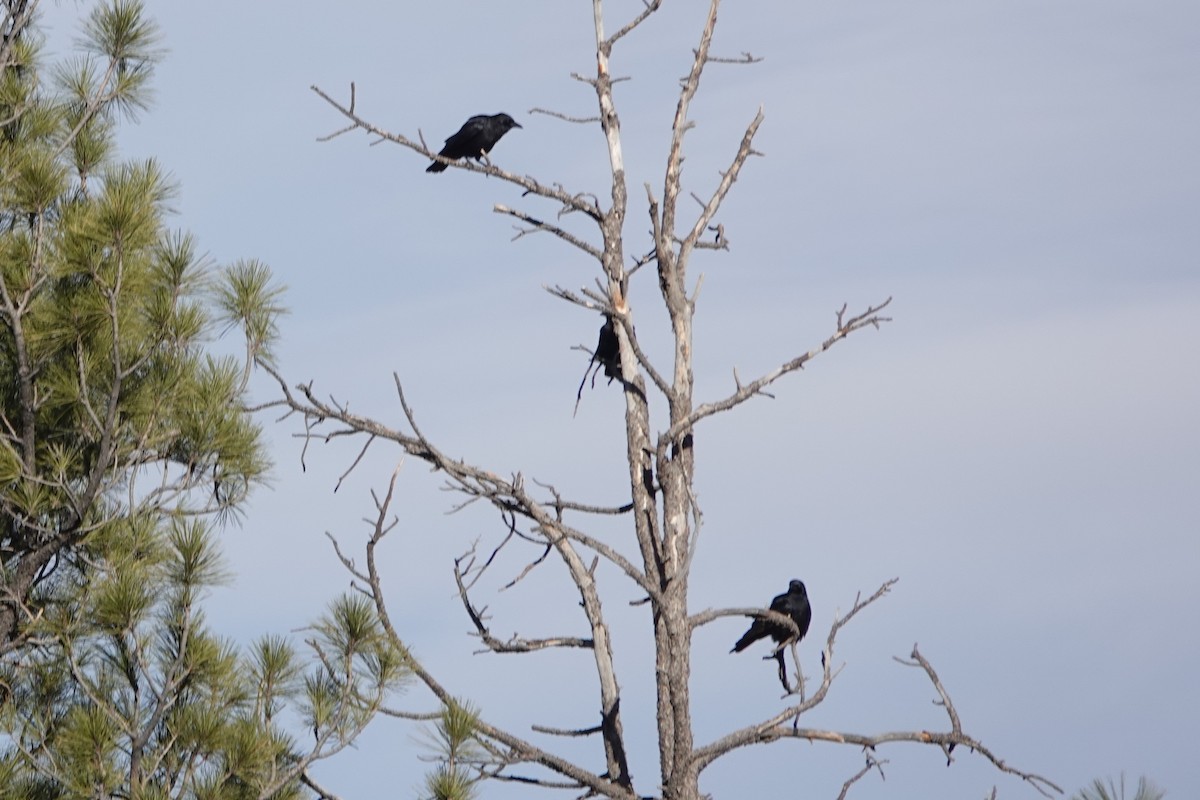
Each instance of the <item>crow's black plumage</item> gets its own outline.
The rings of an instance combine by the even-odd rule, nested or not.
[[[444,146],[437,155],[454,160],[465,158],[480,160],[490,151],[504,134],[511,129],[523,127],[505,112],[493,115],[477,115],[468,119],[458,131],[445,140]],[[434,173],[441,172],[448,168],[446,163],[435,161],[425,171]]]
[[[619,341],[614,329],[614,324],[611,317],[607,317],[600,331],[597,346],[593,357],[593,361],[603,366],[606,377],[611,379],[620,377],[620,356]]]
[[[610,381],[621,378],[620,349],[620,344],[615,330],[613,317],[606,314],[605,321],[600,330],[597,344],[579,387],[576,400],[575,411],[577,412],[584,388],[587,384],[589,373],[592,377],[592,385],[594,389],[596,375],[599,371],[599,367],[603,367],[606,376]],[[593,365],[599,365],[595,371],[592,370]]]
[[[778,644],[772,656],[765,656],[769,659],[773,657],[778,661],[780,679],[786,689],[791,691],[787,683],[783,652],[783,645],[791,640],[798,641],[805,636],[811,623],[812,613],[804,583],[799,580],[792,580],[786,593],[776,596],[770,604],[770,610],[789,616],[799,629],[799,637],[795,637],[792,631],[782,624],[761,618],[755,618],[747,632],[739,639],[730,652],[740,652],[759,639],[769,636]]]

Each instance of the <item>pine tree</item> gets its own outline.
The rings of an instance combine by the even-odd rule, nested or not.
[[[104,547],[126,535],[121,529],[179,515],[221,517],[236,512],[267,467],[259,429],[242,409],[246,370],[237,360],[205,351],[224,315],[240,314],[250,353],[269,357],[273,331],[263,315],[277,310],[267,270],[253,261],[233,266],[219,290],[191,235],[168,229],[166,220],[175,189],[155,160],[122,163],[113,158],[117,122],[146,107],[148,83],[157,55],[158,33],[137,2],[115,0],[98,7],[86,22],[79,57],[49,69],[41,63],[40,39],[33,25],[37,2],[7,2],[0,30],[0,559],[0,655],[23,644],[31,624],[86,580],[91,565],[105,559]]]
[[[192,236],[166,227],[175,188],[154,160],[124,163],[113,157],[119,120],[145,108],[159,35],[138,1],[109,0],[90,13],[79,58],[47,70],[42,66],[35,0],[8,0],[0,28],[0,797],[39,800],[63,798],[291,798],[321,791],[307,768],[348,746],[408,673],[408,656],[384,635],[373,605],[361,595],[337,598],[306,640],[314,658],[306,671],[294,646],[282,637],[264,636],[244,654],[207,626],[199,601],[224,576],[214,538],[219,526],[237,513],[268,467],[260,432],[244,401],[252,363],[271,360],[280,291],[265,266],[248,260],[217,272],[201,257]],[[232,326],[243,334],[241,358],[217,354],[211,344]]]
[[[1115,782],[1111,777],[1106,781],[1100,778],[1096,778],[1091,785],[1082,789],[1072,796],[1072,800],[1161,800],[1167,794],[1144,776],[1139,777],[1136,790],[1131,799],[1127,793],[1124,774],[1122,774],[1119,783]]]
[[[211,531],[201,521],[172,520],[164,531],[149,517],[107,530],[106,563],[91,571],[68,602],[56,603],[32,627],[38,641],[6,659],[0,678],[10,694],[0,715],[0,725],[9,746],[0,749],[0,796],[22,800],[84,797],[165,798],[238,800],[265,797],[284,799],[307,796],[308,764],[338,752],[357,736],[390,692],[406,677],[405,655],[390,645],[368,600],[360,596],[339,597],[314,627],[309,645],[317,657],[306,674],[295,647],[281,637],[263,636],[242,656],[231,642],[210,631],[199,603],[207,589],[222,582],[224,573]],[[304,740],[288,731],[296,726],[313,734]]]

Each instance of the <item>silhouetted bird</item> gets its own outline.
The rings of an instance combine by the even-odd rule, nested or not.
[[[599,366],[603,367],[605,375],[611,380],[620,378],[621,374],[619,340],[615,332],[614,323],[611,316],[605,314],[605,321],[600,330],[597,344],[577,392],[575,408],[576,414],[582,395],[582,391],[587,383],[589,374],[592,374],[592,385],[594,389],[595,376],[599,371]],[[592,365],[599,365],[594,373],[592,371]]]
[[[477,115],[468,119],[458,131],[448,138],[438,155],[450,159],[472,158],[479,161],[489,152],[506,132],[513,128],[522,128],[512,117],[505,113],[500,113],[495,115]],[[442,172],[447,168],[447,164],[435,160],[425,171],[433,173]]]
[[[611,379],[620,377],[620,358],[619,341],[616,335],[611,317],[607,317],[600,331],[597,346],[593,357],[593,361],[603,366],[606,377]]]
[[[747,632],[739,639],[730,652],[740,652],[753,643],[769,635],[778,644],[773,654],[763,658],[775,658],[778,662],[780,679],[787,691],[791,690],[787,683],[783,651],[784,644],[793,640],[798,642],[805,636],[811,623],[812,613],[804,583],[799,580],[791,580],[787,593],[776,596],[770,604],[770,610],[785,614],[791,618],[799,630],[799,636],[795,637],[792,631],[780,623],[756,617]]]

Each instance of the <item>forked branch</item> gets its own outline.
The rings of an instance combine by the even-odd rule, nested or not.
[[[740,747],[777,741],[783,739],[797,739],[854,745],[872,752],[880,745],[893,742],[912,742],[939,747],[950,764],[954,748],[961,746],[967,747],[985,757],[998,769],[1021,778],[1048,798],[1063,790],[1047,778],[1011,767],[993,753],[978,740],[964,732],[957,712],[949,696],[929,662],[921,655],[915,644],[911,655],[912,661],[901,663],[923,669],[939,695],[939,704],[946,709],[950,724],[950,731],[936,732],[926,730],[896,731],[870,735],[826,729],[799,727],[800,716],[823,701],[837,672],[833,667],[834,644],[838,632],[860,612],[888,593],[898,580],[886,581],[873,595],[864,600],[860,596],[848,613],[835,619],[828,635],[823,655],[823,677],[820,687],[812,697],[790,706],[760,723],[743,728],[694,751],[693,758],[697,770],[702,770],[716,760]]]
[[[598,223],[602,221],[602,211],[596,204],[585,201],[583,195],[574,195],[562,189],[542,184],[528,176],[520,176],[490,164],[480,165],[465,161],[454,163],[454,167],[493,176],[523,188],[525,192],[560,202],[563,206],[583,213]],[[436,159],[437,153],[425,145],[423,141],[416,141],[379,127],[362,117],[354,108],[355,86],[351,84],[351,103],[347,105],[336,100],[318,86],[310,86],[311,90],[349,120],[351,124],[321,139],[328,140],[355,130],[362,130],[379,138],[408,148],[431,160]]]
[[[627,770],[616,781],[606,775],[599,775],[572,762],[550,753],[507,731],[481,719],[476,722],[476,732],[489,752],[497,757],[497,765],[492,777],[500,778],[499,769],[510,765],[524,763],[538,765],[571,781],[570,785],[585,789],[591,794],[621,800],[638,800],[631,788]],[[409,650],[393,625],[384,595],[376,554],[377,548],[394,525],[388,520],[399,468],[391,476],[386,496],[378,504],[373,533],[366,545],[367,577],[367,591],[373,601],[382,626],[393,643],[406,657],[406,661],[415,676],[445,705],[455,702],[454,698]],[[612,735],[611,717],[602,728],[606,738]],[[621,750],[620,762],[624,767],[624,756]]]
[[[544,649],[560,647],[570,647],[592,649],[595,641],[587,638],[571,637],[560,637],[536,639],[526,639],[515,634],[505,642],[492,635],[484,620],[486,608],[478,609],[470,601],[461,566],[462,558],[455,560],[454,574],[459,595],[466,611],[476,629],[476,633],[486,646],[487,650],[497,653],[526,653]]]
[[[837,327],[834,333],[818,346],[785,363],[768,373],[746,384],[738,381],[735,391],[724,399],[697,406],[691,413],[672,426],[659,440],[659,449],[663,449],[684,432],[689,430],[700,420],[735,407],[756,395],[765,394],[764,389],[787,374],[801,369],[810,361],[831,348],[854,332],[866,327],[879,327],[882,323],[890,321],[889,317],[880,316],[879,312],[888,306],[893,298],[889,298],[849,319],[845,318],[845,306],[837,313]]]
[[[701,236],[709,227],[721,204],[736,180],[742,167],[749,156],[759,154],[753,147],[753,139],[764,118],[761,106],[755,117],[747,128],[737,151],[729,168],[721,174],[721,180],[708,201],[703,207],[690,232],[681,242],[678,257],[681,264],[686,264],[688,255],[693,248],[697,247]],[[716,241],[713,248],[724,249],[727,245],[723,226],[718,226]]]
[[[512,512],[532,521],[542,533],[545,541],[556,546],[564,542],[575,542],[591,550],[620,568],[644,590],[652,593],[657,591],[636,566],[611,546],[555,518],[549,509],[565,506],[561,496],[549,502],[538,501],[528,494],[519,475],[509,481],[492,472],[446,455],[421,433],[397,375],[394,380],[402,408],[413,434],[407,434],[351,412],[343,404],[319,399],[310,384],[300,384],[293,390],[270,364],[260,363],[260,367],[276,378],[283,398],[261,407],[283,406],[305,417],[305,431],[299,435],[307,441],[362,435],[395,442],[409,455],[421,459],[448,476],[451,487],[471,498],[485,500],[503,512]],[[570,503],[577,508],[603,508],[588,504]],[[331,431],[324,430],[331,423],[345,426]]]

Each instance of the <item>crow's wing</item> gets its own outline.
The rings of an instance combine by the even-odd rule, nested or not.
[[[458,131],[445,140],[445,145],[438,154],[448,158],[478,157],[480,150],[480,141],[484,138],[489,127],[490,118],[485,115],[476,115],[467,120]]]
[[[758,640],[767,636],[770,632],[768,625],[763,619],[755,619],[746,633],[739,639],[730,652],[740,652]]]

